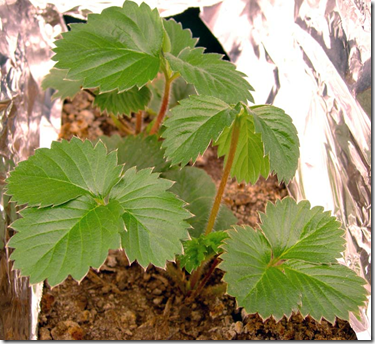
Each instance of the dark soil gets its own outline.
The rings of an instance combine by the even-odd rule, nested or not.
[[[130,265],[123,251],[111,251],[105,263],[98,271],[90,270],[89,274],[79,283],[70,278],[52,290],[46,283],[42,300],[39,321],[39,340],[70,340],[75,339],[98,340],[257,340],[353,340],[357,337],[347,321],[338,319],[333,326],[324,319],[319,323],[309,317],[305,319],[299,314],[295,314],[289,319],[284,318],[276,323],[274,319],[263,320],[256,314],[247,314],[242,308],[237,308],[235,298],[221,292],[225,287],[221,280],[223,272],[218,268],[199,298],[188,303],[177,285],[175,276],[161,269],[150,266],[144,271],[136,262]],[[237,224],[246,224],[255,227],[259,221],[258,211],[264,211],[266,202],[286,197],[287,193],[284,185],[279,185],[276,178],[272,176],[268,180],[260,179],[254,186],[237,183],[233,180],[229,180],[223,201],[230,207],[239,220]],[[121,134],[107,116],[103,116],[98,109],[92,109],[90,95],[81,92],[72,102],[67,102],[64,107],[61,138],[69,139],[74,135],[84,138],[95,139],[101,135]],[[205,169],[217,184],[220,180],[223,162],[217,158],[215,149],[210,148],[203,157],[198,158],[196,166]],[[169,268],[173,270],[173,263],[169,263]],[[128,122],[135,122],[134,117]]]

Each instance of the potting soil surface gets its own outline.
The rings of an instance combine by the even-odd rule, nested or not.
[[[337,319],[336,324],[331,324],[323,319],[320,323],[309,317],[304,319],[300,314],[293,314],[290,319],[284,318],[277,322],[272,318],[264,320],[257,314],[248,314],[242,309],[237,307],[235,299],[222,291],[225,286],[221,281],[224,272],[217,268],[204,290],[197,299],[187,302],[179,288],[175,279],[163,269],[150,266],[145,270],[136,263],[130,265],[122,250],[110,251],[106,261],[99,271],[91,270],[87,276],[79,283],[70,278],[58,286],[52,289],[45,283],[39,319],[39,340],[71,340],[75,339],[94,340],[282,340],[353,340],[357,337],[347,321]],[[238,219],[238,225],[245,224],[256,227],[259,222],[258,211],[264,211],[267,200],[273,202],[288,195],[285,185],[279,185],[276,178],[272,176],[266,180],[262,178],[254,185],[237,184],[236,180],[228,180],[224,201],[232,210]],[[74,135],[82,138],[95,139],[101,135],[121,134],[113,124],[111,119],[92,107],[92,97],[82,91],[70,102],[64,104],[61,138],[69,139]],[[218,186],[221,177],[223,164],[222,159],[217,159],[215,149],[210,147],[204,155],[198,159],[195,166],[202,168],[211,176]],[[129,121],[135,123],[135,117]],[[172,262],[168,267],[173,268]]]

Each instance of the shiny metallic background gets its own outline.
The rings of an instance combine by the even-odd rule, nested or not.
[[[219,40],[237,68],[248,75],[248,80],[256,90],[253,95],[257,104],[268,103],[283,108],[292,118],[297,128],[301,145],[301,156],[295,180],[287,188],[297,200],[308,199],[313,206],[320,205],[338,217],[346,231],[347,247],[342,261],[368,281],[367,289],[371,292],[371,2],[360,0],[180,0],[145,0],[152,7],[158,7],[164,17],[179,13],[190,7],[200,7],[202,19]],[[66,29],[62,19],[62,13],[85,19],[89,12],[98,12],[111,5],[122,5],[123,0],[107,1],[37,0],[0,0],[0,76],[1,80],[0,109],[0,236],[0,339],[36,339],[36,328],[42,284],[28,287],[28,279],[19,277],[17,272],[12,270],[8,259],[10,252],[4,245],[12,233],[7,227],[16,217],[16,209],[4,193],[4,181],[8,173],[18,162],[27,158],[39,146],[49,146],[51,140],[56,139],[60,124],[61,102],[51,102],[49,93],[43,92],[40,87],[41,81],[52,65],[50,60],[54,37]],[[351,324],[359,339],[371,339],[371,306],[363,307],[361,321],[351,316]]]

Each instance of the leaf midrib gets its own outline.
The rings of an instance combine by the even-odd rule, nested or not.
[[[85,216],[80,217],[80,220],[76,222],[73,226],[66,230],[66,232],[58,241],[54,243],[53,247],[52,247],[41,256],[34,264],[36,266],[46,255],[52,251],[56,251],[55,250],[58,245],[66,236],[70,234],[73,228],[74,228],[84,219],[93,211],[97,211],[95,210],[101,205],[96,205],[95,207],[87,211],[84,215]],[[46,269],[50,267],[50,263],[53,257],[54,257],[54,253],[52,252],[49,262],[46,266],[43,271],[39,273],[38,277],[42,275],[46,270]],[[65,253],[63,262],[65,261],[67,255]],[[62,263],[60,267],[60,271],[63,264],[64,263]]]
[[[83,193],[85,194],[89,193],[91,196],[96,197],[100,195],[95,195],[88,190],[76,184],[69,180],[67,181],[60,179],[55,178],[46,176],[47,177],[28,175],[30,174],[22,174],[25,176],[30,177],[34,179],[47,179],[58,182],[67,184],[72,185],[85,192]],[[69,201],[73,199],[69,199],[66,201],[62,203],[65,203]],[[82,195],[77,195],[77,197],[84,196]],[[76,198],[75,196],[74,198]]]

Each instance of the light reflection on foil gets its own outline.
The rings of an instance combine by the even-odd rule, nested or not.
[[[10,270],[12,265],[8,260],[11,250],[4,245],[12,235],[13,231],[7,228],[17,217],[15,204],[9,201],[9,197],[4,194],[4,182],[9,172],[19,162],[29,157],[42,141],[47,145],[47,140],[55,139],[59,130],[61,111],[61,105],[58,101],[53,104],[45,101],[45,93],[40,90],[41,81],[51,66],[50,62],[52,41],[55,36],[62,31],[63,25],[59,15],[51,6],[47,6],[43,11],[36,9],[28,0],[10,1],[0,0],[0,160],[0,241],[0,338],[7,340],[19,340],[36,339],[36,328],[38,313],[38,306],[42,290],[42,283],[29,288],[28,278],[19,277],[19,272]],[[41,121],[49,124],[43,126],[44,132],[40,125]]]
[[[343,223],[348,244],[343,259],[347,265],[368,281],[367,289],[371,292],[371,124],[370,116],[371,102],[371,1],[329,0],[324,1],[312,0],[279,1],[257,0],[225,0],[218,4],[203,9],[202,18],[220,42],[241,71],[245,72],[256,91],[254,97],[257,104],[268,103],[281,107],[291,116],[297,128],[301,145],[301,156],[295,180],[288,187],[290,192],[297,200],[308,199],[313,206],[320,205],[329,210]],[[351,315],[350,322],[359,339],[371,339],[371,309],[370,304],[362,309],[361,322]]]
[[[83,1],[80,3],[75,0],[56,0],[52,2],[61,13],[73,16],[82,19],[87,19],[87,15],[90,13],[99,13],[109,6],[122,6],[125,0],[99,1],[101,0],[86,2]],[[139,4],[143,2],[147,3],[152,8],[157,8],[163,17],[171,16],[182,12],[191,7],[196,7],[211,6],[222,1],[220,0],[131,0]],[[44,8],[51,1],[45,0],[30,0],[36,7]]]
[[[295,181],[289,185],[290,192],[297,200],[307,199],[314,205],[322,205],[340,219],[347,230],[348,245],[345,254],[345,263],[366,279],[371,284],[371,134],[370,127],[371,93],[371,1],[353,0],[300,0],[290,1],[272,0],[146,0],[152,8],[158,7],[163,17],[179,13],[190,7],[201,7],[203,20],[218,38],[239,70],[245,72],[256,90],[254,97],[257,103],[271,103],[284,109],[291,116],[298,130],[301,143],[301,157]],[[40,13],[27,13],[31,7],[27,1],[19,1],[23,7],[18,9],[31,21],[39,20],[41,39],[27,39],[26,33],[19,35],[27,44],[16,45],[20,42],[13,34],[8,42],[4,11],[4,0],[0,0],[0,66],[1,70],[0,123],[1,181],[14,163],[27,157],[37,145],[38,125],[50,132],[51,125],[58,129],[61,103],[50,103],[48,93],[39,101],[34,117],[27,111],[39,94],[40,78],[52,67],[47,62],[48,52],[42,49],[42,56],[36,56],[32,49],[43,41],[49,47],[53,38],[61,31],[60,20],[53,7],[44,0],[29,0],[40,9]],[[91,12],[99,13],[108,6],[121,6],[124,0],[81,2],[66,0],[55,0],[54,4],[60,12],[84,19]],[[360,322],[351,317],[351,324],[359,339],[371,339],[369,314],[363,314]],[[3,242],[3,228],[16,217],[13,205],[4,201],[4,210],[0,219],[0,238]],[[10,314],[7,319],[0,317],[0,335],[9,325]],[[47,136],[41,135],[40,145],[49,146],[50,137],[42,141]],[[17,290],[26,289],[21,280],[16,280]],[[0,268],[4,271],[8,269],[1,257]],[[28,80],[32,69],[34,81]],[[18,2],[8,0],[8,6]],[[30,65],[20,63],[26,59]],[[0,287],[6,285],[1,278]],[[42,124],[38,124],[42,113]]]

